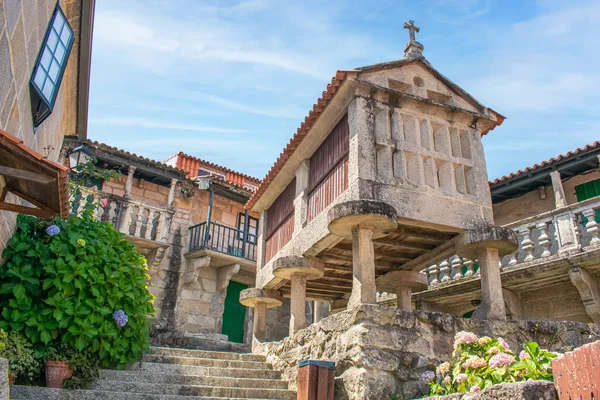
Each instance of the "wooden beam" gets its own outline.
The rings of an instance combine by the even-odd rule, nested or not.
[[[0,165],[0,175],[9,176],[15,178],[20,179],[46,184],[56,181],[56,178],[40,173],[38,173],[17,169]]]
[[[58,214],[55,212],[51,212],[37,208],[33,208],[15,204],[3,202],[0,202],[0,210],[4,210],[19,213],[36,216],[43,218],[52,218]]]
[[[322,261],[328,264],[335,264],[336,261],[341,261],[352,262],[352,257],[343,255],[332,254],[328,253],[325,257],[319,257]],[[380,261],[375,260],[375,266],[383,268],[393,268],[399,266],[400,262],[396,263],[392,262]]]
[[[382,238],[376,239],[373,240],[374,244],[379,244],[388,246],[416,251],[428,251],[434,249],[435,245],[420,243],[410,243],[404,242],[400,240],[391,239],[386,237]]]
[[[399,266],[396,270],[415,270],[419,271],[431,265],[449,257],[455,254],[455,239],[447,241],[430,251],[406,263]],[[385,279],[383,276],[379,278]]]
[[[13,194],[18,196],[39,208],[46,211],[54,213],[54,215],[58,215],[58,212],[47,206],[41,203],[27,195],[20,192],[12,188],[8,190]]]

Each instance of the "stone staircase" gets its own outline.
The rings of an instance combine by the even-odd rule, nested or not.
[[[287,382],[280,379],[280,372],[272,369],[263,356],[253,354],[153,347],[151,354],[145,355],[142,361],[133,365],[130,369],[121,371],[115,370],[101,370],[99,379],[91,390],[68,390],[16,385],[11,387],[11,399],[78,400],[98,400],[102,399],[127,400],[179,400],[202,399],[206,400],[245,399],[296,399],[296,393],[287,389]]]

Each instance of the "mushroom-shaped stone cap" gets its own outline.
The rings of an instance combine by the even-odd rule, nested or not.
[[[278,292],[270,290],[264,289],[252,288],[251,288],[240,291],[240,303],[247,307],[255,307],[259,303],[265,303],[267,308],[277,307],[282,305],[282,300],[281,296]]]
[[[512,229],[508,228],[492,226],[467,230],[457,237],[455,243],[457,256],[473,260],[477,258],[480,253],[486,249],[491,248],[498,249],[499,257],[515,252],[518,248],[517,235]]]
[[[356,226],[368,227],[372,229],[374,238],[382,237],[392,232],[396,229],[397,214],[395,208],[384,202],[365,200],[357,200],[341,203],[336,205],[331,208],[328,213],[328,219],[329,223],[328,228],[331,233],[344,238],[352,238],[352,229]]]
[[[402,270],[398,271],[393,271],[386,274],[378,279],[377,284],[377,290],[389,293],[396,293],[396,290],[400,287],[410,288],[414,291],[418,291],[426,289],[428,286],[428,281],[426,275],[417,271]]]
[[[274,260],[273,265],[273,274],[277,277],[290,280],[292,275],[295,274],[305,276],[307,280],[313,280],[322,277],[324,273],[324,267],[323,263],[316,259],[299,256],[287,256],[283,257],[280,257]]]

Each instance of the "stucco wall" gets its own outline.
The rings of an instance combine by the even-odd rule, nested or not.
[[[30,99],[29,83],[37,57],[51,17],[57,1],[39,0],[6,0],[0,2],[0,129],[5,131],[23,140],[25,144],[54,161],[58,160],[64,135],[76,134],[76,115],[79,39],[79,0],[60,0],[59,4],[65,13],[74,32],[75,40],[52,114],[34,132]],[[4,248],[14,229],[16,214],[3,211],[0,214],[0,250]],[[10,194],[6,200],[11,203],[19,200]]]

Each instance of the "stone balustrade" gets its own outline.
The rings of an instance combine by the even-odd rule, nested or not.
[[[94,213],[95,217],[100,220],[111,224],[121,232],[129,236],[137,238],[160,242],[167,242],[168,238],[173,211],[166,207],[161,207],[99,191],[86,190],[81,197],[76,198],[72,198],[72,206],[73,212],[80,212],[87,202],[99,203],[103,199],[107,200],[106,206],[97,208]]]
[[[598,197],[547,212],[506,225],[517,233],[519,240],[519,249],[512,254],[503,257],[499,264],[502,271],[524,266],[528,263],[539,262],[544,258],[553,259],[564,256],[568,253],[580,251],[592,246],[600,246],[600,215],[600,199]],[[428,276],[429,289],[469,279],[477,278],[479,276],[477,260],[468,260],[455,255],[429,267],[421,272]]]

